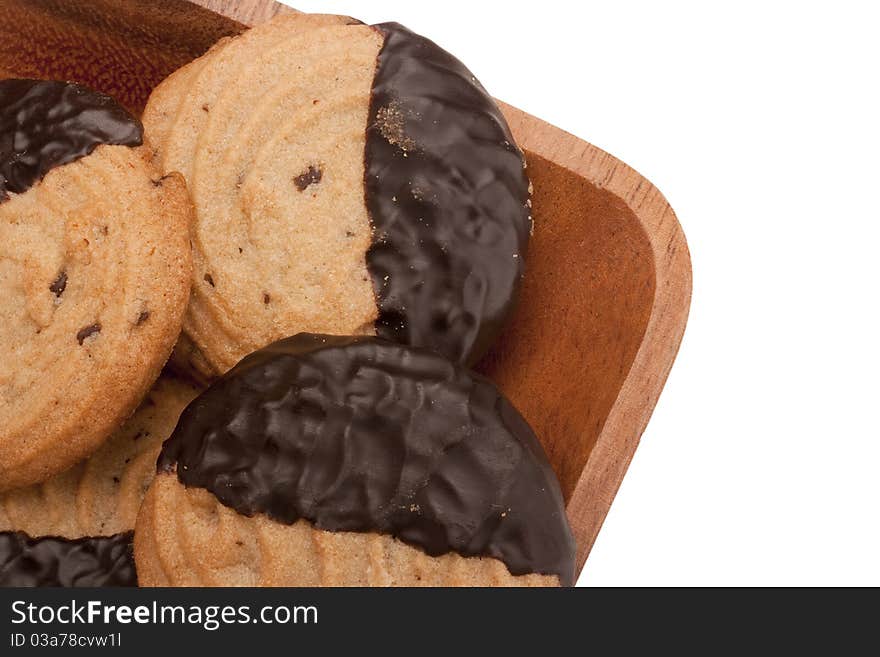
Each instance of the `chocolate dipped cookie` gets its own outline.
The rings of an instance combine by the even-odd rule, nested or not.
[[[186,177],[195,204],[193,293],[185,324],[187,358],[195,368],[209,375],[225,372],[248,353],[282,337],[304,331],[344,335],[373,334],[405,344],[432,349],[458,362],[473,363],[484,353],[500,329],[515,300],[531,227],[529,186],[523,158],[497,105],[465,66],[435,44],[395,23],[369,26],[344,16],[283,15],[223,43],[166,79],[152,94],[143,118],[164,172],[179,171]]]
[[[142,125],[111,98],[72,83],[29,80],[1,80],[0,85],[0,371],[0,492],[47,480],[88,456],[131,415],[162,369],[179,334],[189,294],[191,267],[189,236],[191,208],[181,175],[160,173],[150,162],[152,151],[144,145]]]
[[[525,421],[491,382],[434,353],[375,338],[298,334],[249,355],[190,404],[161,451],[155,476],[137,518],[134,548],[140,586],[247,586],[466,585],[552,586],[573,584],[575,548],[558,483],[539,442]]]

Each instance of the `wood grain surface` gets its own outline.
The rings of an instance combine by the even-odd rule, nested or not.
[[[534,188],[535,231],[527,261],[527,273],[519,308],[504,335],[478,368],[498,383],[536,430],[560,479],[578,544],[578,565],[582,567],[649,419],[675,357],[685,327],[691,294],[690,260],[685,238],[670,206],[654,186],[627,165],[590,144],[521,111],[501,103],[518,143],[525,151]],[[116,96],[135,112],[142,109],[151,89],[174,69],[206,51],[216,40],[288,10],[272,0],[151,0],[1,0],[0,5],[0,76],[27,76],[76,80]]]
[[[691,264],[686,240],[675,214],[659,190],[628,165],[592,145],[515,108],[501,104],[517,140],[526,151],[535,188],[535,250],[529,255],[525,297],[509,333],[523,332],[510,350],[543,370],[543,380],[531,385],[520,376],[510,354],[500,353],[501,367],[493,372],[538,431],[564,486],[569,517],[578,542],[579,568],[584,563],[636,449],[670,371],[684,332],[691,298]],[[542,231],[569,243],[582,239],[584,248],[563,259],[549,248],[541,257]],[[527,306],[530,291],[536,304],[555,293],[561,312],[553,318]],[[576,389],[580,396],[569,400],[567,389]],[[551,333],[552,340],[543,339],[541,328]],[[561,320],[566,326],[545,327]],[[505,349],[506,335],[498,348]]]
[[[140,114],[153,87],[184,63],[202,54],[221,37],[239,32],[245,27],[213,12],[180,0],[152,0],[145,2],[134,0],[0,0],[0,75],[69,80],[83,83],[113,96],[131,110]]]

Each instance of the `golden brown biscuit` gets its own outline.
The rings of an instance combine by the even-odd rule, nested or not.
[[[351,335],[376,334],[402,343],[432,348],[457,361],[472,363],[486,351],[510,310],[523,272],[525,249],[531,226],[528,181],[523,158],[495,102],[463,65],[433,43],[396,24],[368,26],[343,16],[283,15],[230,40],[168,78],[153,93],[144,114],[145,127],[156,141],[157,159],[165,171],[180,171],[186,178],[195,204],[193,291],[184,326],[187,351],[179,360],[211,376],[226,371],[246,354],[284,336],[304,331]]]
[[[190,204],[183,179],[177,174],[163,176],[151,165],[149,146],[141,146],[141,125],[108,98],[72,84],[11,80],[0,82],[0,130],[16,137],[0,143],[0,324],[0,490],[9,490],[45,480],[88,456],[129,417],[160,372],[179,334],[189,293],[191,254],[189,242]]]
[[[176,378],[164,374],[157,381],[133,416],[106,440],[99,449],[86,460],[42,483],[0,494],[0,531],[20,531],[31,537],[53,536],[73,539],[94,536],[108,536],[132,530],[143,496],[155,474],[155,464],[163,441],[171,434],[183,409],[198,393],[197,387]]]
[[[376,309],[363,255],[369,243],[370,228],[361,188],[350,185],[352,179],[363,175],[364,130],[372,78],[381,38],[366,26],[352,28],[343,17],[299,15],[281,17],[230,41],[170,77],[154,91],[143,117],[148,134],[157,136],[158,159],[165,171],[180,171],[187,177],[197,210],[194,238],[193,292],[184,327],[197,352],[196,363],[206,362],[212,373],[226,371],[244,355],[301,326],[338,334],[371,331]],[[296,193],[294,178],[301,173],[302,147],[308,144],[310,157],[326,162],[320,192]]]

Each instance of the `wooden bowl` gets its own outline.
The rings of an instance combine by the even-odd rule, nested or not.
[[[536,430],[560,479],[578,546],[578,568],[582,567],[638,443],[673,363],[686,323],[691,291],[690,261],[685,238],[673,212],[657,189],[630,167],[600,149],[515,108],[501,104],[519,143],[525,150],[534,189],[535,230],[527,261],[527,274],[518,311],[493,351],[478,368],[497,382]],[[82,82],[117,97],[132,110],[140,113],[152,88],[179,66],[202,54],[218,39],[289,9],[269,0],[151,0],[4,0],[0,13],[0,76],[55,78]]]

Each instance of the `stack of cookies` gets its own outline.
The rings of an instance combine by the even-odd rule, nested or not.
[[[270,586],[475,585],[556,586],[574,582],[574,544],[558,482],[532,429],[492,383],[467,369],[489,349],[515,303],[531,229],[530,188],[522,155],[493,99],[459,61],[430,41],[395,23],[369,26],[347,17],[293,13],[221,42],[157,86],[140,122],[107,97],[72,83],[0,80],[0,333],[8,353],[0,361],[0,583],[13,585]]]

